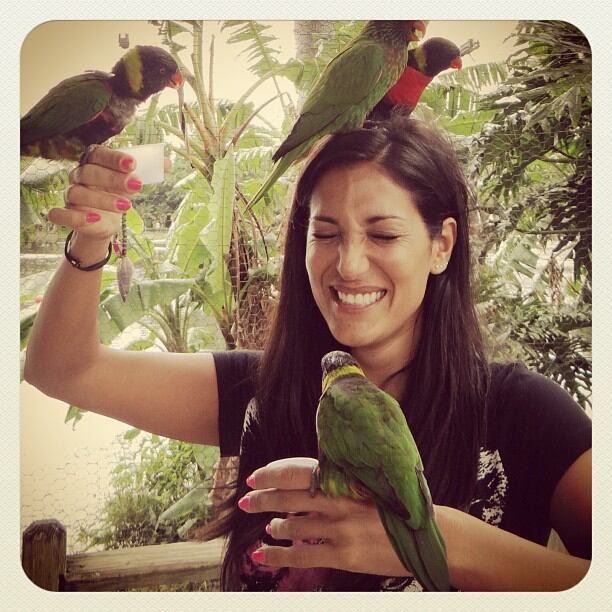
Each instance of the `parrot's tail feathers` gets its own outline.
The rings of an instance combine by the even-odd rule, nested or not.
[[[432,585],[429,581],[429,576],[420,558],[414,537],[414,531],[406,525],[405,521],[392,512],[380,510],[382,521],[391,543],[401,562],[413,575],[416,580],[427,590],[434,590]]]
[[[383,524],[392,544],[402,563],[413,575],[416,580],[428,591],[450,591],[450,584],[445,549],[442,539],[433,520],[429,528],[425,529],[414,530],[402,519],[394,513],[381,509],[380,514]]]
[[[278,156],[278,150],[273,157],[274,165],[270,173],[260,188],[246,206],[247,211],[251,209],[263,196],[268,190],[289,168],[294,163],[302,160],[307,156],[317,138],[308,140],[303,144],[292,149],[281,157]]]
[[[246,211],[251,210],[254,205],[259,201],[270,188],[284,173],[288,168],[291,162],[287,162],[284,158],[275,163],[272,170],[262,185],[257,192],[251,199],[246,206]]]
[[[435,587],[429,590],[441,591],[450,591],[450,579],[448,569],[446,551],[443,539],[433,518],[428,527],[424,529],[414,530],[414,536],[419,555],[424,565],[429,576],[430,581]]]

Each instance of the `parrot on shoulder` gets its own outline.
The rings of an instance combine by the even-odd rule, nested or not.
[[[167,87],[178,88],[184,81],[177,64],[170,54],[159,47],[137,45],[124,54],[108,73],[96,70],[88,71],[64,80],[54,87],[27,113],[21,118],[20,127],[21,144],[20,151],[22,155],[42,157],[53,160],[78,160],[89,145],[102,143],[120,132],[132,120],[137,106],[152,95]]]
[[[397,401],[368,380],[356,360],[349,354],[342,351],[332,351],[324,356],[321,363],[323,375],[322,392],[316,415],[316,427],[319,450],[319,465],[313,472],[312,494],[318,480],[321,491],[328,496],[346,496],[356,499],[371,498],[376,505],[383,525],[393,547],[402,563],[424,589],[431,591],[449,591],[450,587],[445,545],[434,518],[433,505],[418,449]]]
[[[325,135],[353,130],[362,126],[367,115],[397,80],[405,68],[408,56],[408,44],[419,39],[418,31],[424,36],[426,27],[423,21],[416,20],[400,21],[379,21],[367,21],[362,31],[329,62],[309,92],[291,132],[271,158],[275,163],[271,172],[246,208],[254,206],[281,175],[297,160],[306,155],[314,144]]]
[[[383,98],[374,108],[368,117],[369,120],[383,119],[387,117],[392,108],[399,105],[404,116],[409,115],[415,108],[423,92],[433,79],[441,72],[450,68],[461,69],[462,65],[461,52],[460,48],[450,40],[439,37],[433,37],[424,41],[416,47],[409,50],[407,63],[405,69],[400,77]]]

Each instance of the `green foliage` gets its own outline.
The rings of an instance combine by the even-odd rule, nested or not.
[[[234,30],[228,40],[228,44],[243,44],[246,48],[241,53],[248,54],[249,66],[249,70],[260,77],[268,75],[272,71],[279,66],[277,57],[279,50],[271,45],[278,39],[266,32],[271,28],[255,21],[235,20],[233,21],[226,21],[223,23],[222,30],[229,29]]]
[[[194,171],[189,177],[177,183],[177,188],[185,194],[174,216],[168,243],[169,263],[196,278],[188,298],[207,315],[213,317],[224,339],[226,348],[261,346],[261,333],[243,317],[256,317],[263,323],[265,314],[249,292],[243,291],[244,284],[254,271],[264,266],[273,253],[268,242],[271,224],[278,223],[279,216],[277,212],[286,189],[282,184],[271,192],[267,205],[245,214],[243,207],[270,167],[271,144],[280,136],[278,130],[268,127],[259,114],[262,106],[255,108],[249,99],[252,93],[268,79],[272,79],[285,113],[292,110],[285,102],[287,98],[276,79],[276,72],[279,66],[274,38],[267,33],[268,28],[252,21],[224,22],[223,29],[232,30],[229,43],[244,47],[251,61],[250,69],[260,78],[235,101],[215,100],[208,94],[214,89],[214,40],[210,47],[210,64],[206,81],[203,65],[196,59],[201,57],[203,45],[203,22],[192,22],[173,31],[172,21],[160,26],[169,40],[179,36],[193,48],[191,67],[185,67],[186,80],[196,93],[197,102],[186,107],[186,132],[184,136],[175,126],[180,124],[179,108],[165,107],[157,116],[158,127],[183,140],[182,145],[173,147],[174,151],[189,162]],[[253,332],[245,336],[245,329]]]
[[[187,538],[191,526],[204,522],[209,518],[210,506],[207,494],[212,485],[212,467],[218,456],[218,449],[171,440],[152,435],[139,435],[139,430],[131,430],[119,441],[122,451],[120,460],[114,470],[111,480],[113,494],[106,502],[100,516],[96,518],[95,526],[81,528],[79,539],[88,548],[100,546],[109,549],[175,542]]]
[[[586,408],[590,405],[591,373],[590,333],[591,319],[591,228],[592,209],[591,106],[591,55],[588,43],[580,31],[566,22],[520,22],[514,35],[518,50],[510,56],[508,78],[497,90],[482,97],[478,108],[489,115],[479,131],[472,135],[467,152],[472,178],[478,186],[479,206],[478,259],[483,264],[493,264],[493,268],[481,273],[480,309],[491,334],[493,355],[499,358],[516,357],[561,384]]]

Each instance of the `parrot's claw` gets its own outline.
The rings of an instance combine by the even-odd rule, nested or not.
[[[315,497],[317,491],[320,487],[320,469],[318,464],[312,468],[309,490],[310,497]]]
[[[81,155],[79,159],[79,166],[81,166],[87,164],[89,160],[89,158],[95,149],[96,149],[101,145],[97,144],[90,144],[84,151]]]

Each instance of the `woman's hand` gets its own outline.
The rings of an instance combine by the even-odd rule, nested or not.
[[[272,512],[288,513],[287,518],[273,518],[266,530],[273,538],[293,540],[295,545],[289,547],[269,546],[257,549],[251,556],[255,562],[278,567],[328,567],[356,572],[395,576],[409,576],[393,549],[380,520],[375,504],[370,501],[358,501],[345,497],[332,498],[324,496],[319,490],[312,498],[308,492],[312,471],[317,461],[311,458],[291,458],[276,461],[256,470],[246,483],[254,489],[240,500],[239,507],[247,513]],[[318,544],[307,544],[309,540],[324,540]],[[309,514],[300,516],[294,514],[304,512]]]
[[[52,223],[70,227],[77,231],[79,236],[86,236],[91,242],[102,241],[107,245],[112,236],[119,231],[122,213],[126,212],[131,206],[130,197],[141,189],[142,183],[132,171],[135,167],[135,162],[131,156],[125,153],[100,146],[90,152],[85,163],[76,167],[70,172],[69,179],[70,184],[64,193],[65,207],[51,209],[47,217]]]

